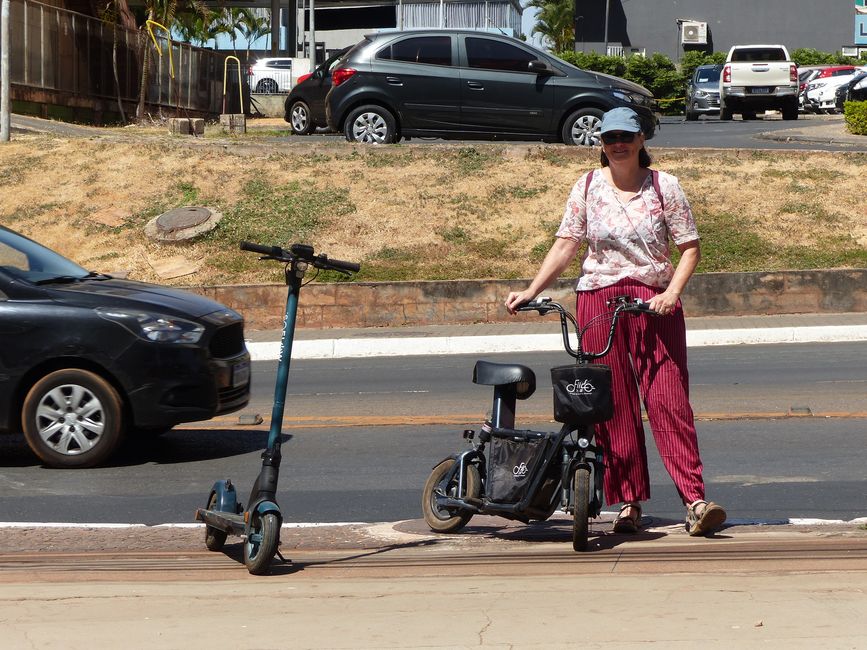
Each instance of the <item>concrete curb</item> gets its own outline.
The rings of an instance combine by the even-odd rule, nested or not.
[[[407,337],[401,338],[341,338],[294,341],[292,349],[292,359],[328,359],[386,357],[420,355],[485,354],[512,352],[542,352],[562,350],[562,339],[559,333],[546,334],[530,334],[482,336]],[[825,326],[693,330],[687,332],[687,347],[751,344],[867,341],[867,325]],[[279,355],[280,341],[248,342],[247,346],[254,361],[276,360]]]

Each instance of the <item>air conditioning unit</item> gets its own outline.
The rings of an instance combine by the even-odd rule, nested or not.
[[[707,22],[685,21],[682,24],[681,39],[681,43],[685,45],[707,45]]]

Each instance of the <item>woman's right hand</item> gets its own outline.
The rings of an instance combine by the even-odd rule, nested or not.
[[[516,309],[523,304],[529,302],[535,298],[537,295],[529,290],[525,290],[520,292],[510,292],[504,303],[505,306],[508,312],[513,315],[516,313]]]

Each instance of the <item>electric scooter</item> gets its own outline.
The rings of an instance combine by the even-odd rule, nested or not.
[[[599,516],[604,502],[603,483],[605,469],[604,450],[596,441],[594,425],[613,417],[610,370],[607,366],[590,362],[604,358],[611,350],[618,320],[626,315],[653,314],[647,303],[623,295],[609,301],[610,311],[593,318],[582,328],[562,305],[546,297],[518,306],[517,311],[537,311],[541,317],[555,311],[560,317],[564,349],[577,363],[551,369],[554,398],[554,419],[563,425],[557,433],[516,429],[516,400],[528,399],[536,391],[535,371],[523,365],[476,361],[473,373],[473,383],[494,386],[492,408],[475,441],[476,432],[468,429],[462,434],[471,446],[468,450],[448,456],[434,467],[423,489],[422,508],[425,521],[434,532],[453,533],[464,527],[475,514],[494,515],[527,523],[547,520],[558,508],[573,515],[573,550],[584,551],[588,548],[589,520]],[[583,335],[590,327],[608,327],[607,341],[603,350],[589,353],[583,346]],[[568,322],[575,328],[578,349],[572,347]]]
[[[287,250],[280,247],[241,242],[240,249],[261,254],[260,259],[285,263],[285,280],[288,289],[269,434],[266,448],[262,454],[262,467],[253,485],[246,509],[238,500],[235,485],[228,479],[216,481],[209,494],[206,507],[197,509],[196,520],[206,523],[205,545],[209,551],[221,551],[229,535],[244,537],[244,562],[251,574],[262,575],[267,573],[275,554],[285,561],[279,553],[280,533],[283,518],[276,497],[281,459],[281,432],[299,294],[303,279],[309,267],[319,270],[331,270],[347,275],[360,271],[360,264],[331,259],[321,253],[316,255],[312,246],[294,243]]]

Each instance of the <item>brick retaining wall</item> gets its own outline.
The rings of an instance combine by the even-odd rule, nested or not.
[[[384,283],[369,282],[322,284],[311,284],[303,288],[298,314],[297,327],[304,328],[361,327],[472,323],[512,320],[501,304],[509,291],[523,289],[529,280],[458,280]],[[688,316],[726,316],[772,314],[867,312],[867,269],[841,269],[839,270],[696,274],[691,280],[683,299]],[[244,314],[249,330],[280,329],[286,296],[285,285],[274,284],[194,287],[190,290],[214,299]],[[562,280],[544,294],[572,305],[572,281]]]

